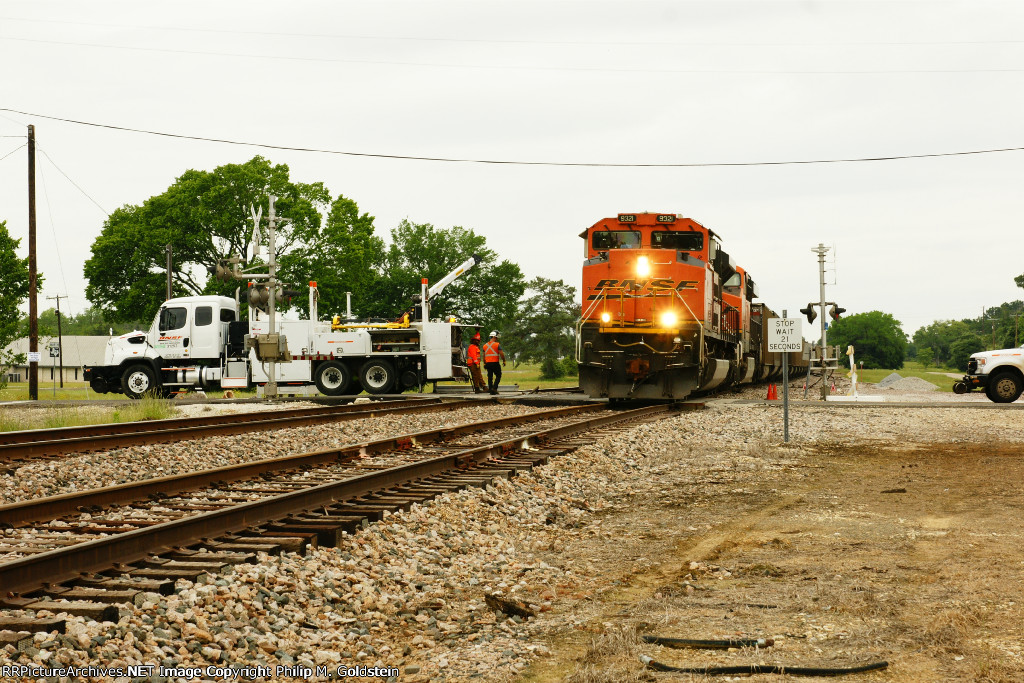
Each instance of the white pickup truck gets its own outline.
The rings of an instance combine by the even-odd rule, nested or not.
[[[968,362],[968,373],[962,380],[954,385],[954,392],[961,394],[982,388],[990,400],[999,403],[1012,403],[1019,398],[1024,390],[1024,346],[1015,348],[973,353]]]

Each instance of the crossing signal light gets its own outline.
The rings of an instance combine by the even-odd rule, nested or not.
[[[250,305],[267,313],[270,297],[270,293],[269,288],[264,285],[251,285],[247,292],[247,298]]]
[[[834,320],[840,319],[842,314],[847,310],[834,304],[829,311],[830,317]]]
[[[214,272],[216,278],[226,282],[241,275],[237,272],[237,267],[240,259],[237,257],[219,259]]]
[[[809,303],[806,308],[800,309],[798,310],[805,315],[809,323],[813,323],[817,316],[817,313],[813,307],[813,303]]]

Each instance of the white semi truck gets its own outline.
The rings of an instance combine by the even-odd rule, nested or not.
[[[272,334],[269,317],[259,306],[250,304],[248,320],[240,320],[240,305],[235,299],[221,296],[193,296],[168,299],[160,308],[149,330],[132,332],[109,339],[102,366],[85,367],[84,378],[97,393],[122,393],[134,399],[147,394],[166,395],[185,389],[247,388],[267,383],[271,366],[279,385],[315,385],[322,394],[333,396],[358,394],[363,390],[373,394],[397,393],[435,381],[469,377],[461,346],[464,326],[451,320],[430,320],[428,303],[445,287],[480,261],[474,255],[429,289],[425,279],[413,308],[397,322],[355,322],[334,317],[330,322],[318,320],[316,283],[309,283],[309,320],[277,320]]]

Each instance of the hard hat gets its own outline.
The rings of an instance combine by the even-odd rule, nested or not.
[[[498,336],[498,332],[496,331],[491,331],[489,337],[496,337]]]
[[[472,339],[475,340],[480,340],[481,338],[481,337],[480,333],[476,333],[473,337]]]

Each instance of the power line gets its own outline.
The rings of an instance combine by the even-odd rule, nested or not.
[[[382,40],[416,42],[434,42],[480,44],[514,44],[537,45],[586,46],[606,47],[610,46],[669,47],[816,47],[911,46],[1024,44],[1024,40],[965,40],[943,41],[862,41],[815,43],[748,42],[706,42],[624,41],[616,39],[612,41],[560,41],[484,38],[465,38],[377,35],[340,34],[264,31],[246,31],[234,29],[217,29],[197,27],[163,26],[148,26],[15,17],[0,17],[1,20],[108,28],[256,36],[267,37],[285,37],[368,40]]]
[[[0,157],[0,161],[1,161],[12,155],[21,149],[27,146],[27,142],[26,142],[13,150],[2,157]]]
[[[42,147],[37,145],[37,148],[46,158],[65,178],[106,215],[109,217],[109,213],[92,197],[87,193],[59,167]]]
[[[517,71],[608,73],[694,74],[717,75],[837,75],[914,74],[1022,73],[1024,69],[1008,68],[978,69],[901,69],[873,70],[775,70],[753,69],[640,69],[595,67],[500,65],[484,65],[460,63],[424,62],[305,57],[288,55],[274,55],[130,46],[20,38],[0,35],[0,40],[16,41],[39,44],[58,45],[154,53],[288,61],[437,68]]]
[[[28,116],[78,125],[173,138],[269,149],[359,157],[403,160],[506,165],[569,167],[656,168],[717,167],[768,166],[870,162],[975,155],[1020,151],[1024,151],[1024,147],[1015,147],[965,151],[855,158],[742,162],[668,163],[598,163],[508,160],[438,157],[356,152],[250,142],[155,131],[76,120],[39,114],[6,108],[0,110]]]

